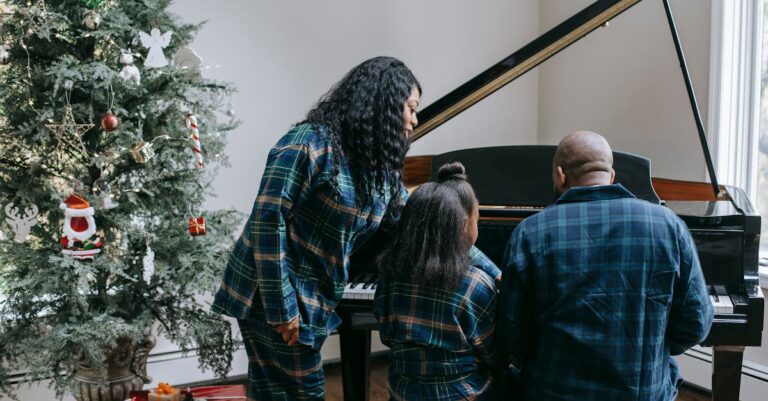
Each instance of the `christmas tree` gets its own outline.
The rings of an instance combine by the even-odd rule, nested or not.
[[[201,366],[223,376],[229,369],[234,345],[230,325],[199,300],[217,287],[235,229],[242,216],[233,211],[200,211],[202,203],[211,193],[211,182],[218,167],[225,164],[225,135],[237,122],[222,109],[233,89],[230,85],[201,77],[199,58],[188,46],[200,25],[185,24],[167,10],[170,0],[7,0],[0,18],[0,73],[0,204],[5,222],[0,229],[0,392],[10,396],[15,390],[8,380],[11,372],[26,372],[25,380],[52,378],[57,394],[76,393],[73,380],[77,357],[105,373],[104,358],[110,349],[141,341],[148,333],[164,335],[184,350],[197,349]]]

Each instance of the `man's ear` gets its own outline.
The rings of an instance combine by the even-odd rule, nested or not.
[[[559,188],[565,188],[566,186],[567,178],[562,167],[561,166],[557,166],[556,171],[556,177],[557,183],[556,183]]]
[[[612,184],[614,183],[615,175],[615,171],[612,167],[611,172],[610,183]]]

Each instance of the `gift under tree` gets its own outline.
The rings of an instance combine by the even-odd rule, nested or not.
[[[170,0],[8,0],[0,17],[0,184],[0,206],[5,213],[0,231],[0,395],[11,395],[17,389],[9,383],[11,373],[26,372],[25,381],[53,378],[56,394],[79,394],[73,380],[79,363],[100,369],[109,351],[146,341],[147,335],[164,335],[184,350],[196,350],[201,366],[221,376],[229,370],[234,344],[229,324],[198,300],[217,287],[235,227],[242,217],[233,211],[201,211],[217,168],[226,162],[223,152],[226,134],[237,123],[221,109],[232,92],[230,85],[201,77],[200,59],[188,46],[199,26],[184,23],[167,11]]]

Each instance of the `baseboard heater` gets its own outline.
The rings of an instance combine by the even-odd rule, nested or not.
[[[768,384],[768,366],[745,360],[742,366],[742,375],[750,377]],[[705,362],[711,365],[712,361],[712,355],[710,349],[706,348],[700,348],[692,348],[685,352],[686,356]]]

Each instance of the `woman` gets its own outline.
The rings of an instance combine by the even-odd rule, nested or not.
[[[423,184],[411,196],[403,210],[394,244],[379,258],[380,282],[376,291],[374,312],[378,319],[381,341],[391,348],[388,387],[391,400],[433,400],[442,401],[465,400],[490,400],[495,396],[491,371],[496,359],[493,345],[496,291],[494,275],[472,265],[467,254],[477,238],[478,204],[472,187],[466,180],[463,164],[454,163],[442,166],[438,173],[438,182]]]
[[[323,400],[325,394],[320,349],[325,339],[340,323],[334,310],[343,293],[350,254],[361,247],[403,201],[401,177],[409,137],[417,123],[416,113],[422,89],[411,71],[399,60],[389,57],[375,57],[353,68],[309,112],[305,120],[296,125],[271,148],[251,216],[229,260],[221,286],[215,298],[212,310],[237,318],[249,358],[249,398],[257,400]]]

